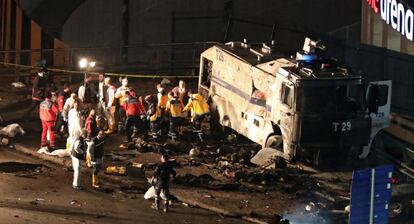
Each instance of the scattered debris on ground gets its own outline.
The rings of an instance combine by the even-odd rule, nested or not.
[[[111,166],[107,166],[109,167],[106,167],[105,173],[108,174],[122,175],[126,175],[126,167]]]
[[[21,172],[26,173],[35,173],[33,174],[40,173],[48,172],[52,169],[42,164],[38,164],[24,163],[17,162],[11,161],[13,162],[6,162],[0,163],[0,172],[11,173],[17,173]]]
[[[81,203],[76,200],[73,200],[69,203],[72,205],[77,207],[81,207],[83,205]]]
[[[23,88],[27,86],[23,83],[21,82],[12,82],[11,85],[16,88]]]

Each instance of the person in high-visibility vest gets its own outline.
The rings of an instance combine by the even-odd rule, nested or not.
[[[101,169],[103,163],[104,149],[103,144],[104,146],[104,133],[103,131],[99,131],[97,136],[93,137],[88,147],[89,154],[91,159],[91,163],[93,168],[92,181],[92,187],[96,188],[100,188],[99,182],[98,179],[98,175]]]
[[[157,84],[157,91],[158,91],[157,95],[158,105],[160,112],[160,124],[159,122],[161,133],[165,133],[169,130],[167,130],[168,126],[168,118],[169,117],[165,116],[166,108],[167,103],[169,99],[168,98],[167,92],[165,90],[165,86],[162,84]]]
[[[178,86],[174,87],[170,92],[174,92],[173,93],[178,95],[179,99],[183,104],[184,105],[186,105],[188,100],[188,93],[186,85],[186,83],[184,80],[180,80]],[[182,112],[181,115],[181,116],[184,120],[187,116],[188,112]]]
[[[57,117],[58,109],[55,104],[51,101],[51,94],[52,93],[48,92],[44,101],[41,102],[39,108],[39,116],[41,120],[42,124],[41,145],[41,147],[47,147],[47,134],[49,131],[49,145],[48,149],[49,151],[53,151],[55,146],[55,137],[54,128]]]
[[[107,87],[106,92],[104,98],[104,106],[105,116],[108,122],[108,130],[104,133],[107,134],[111,134],[116,131],[116,110],[116,101],[115,94],[117,90],[115,86],[113,85],[110,77],[106,77],[104,80],[105,86]]]
[[[160,110],[155,101],[154,97],[150,96],[152,95],[147,95],[145,98],[145,100],[148,105],[147,116],[150,123],[150,129],[153,139],[157,139],[160,135],[159,131],[160,117]]]
[[[162,110],[160,111],[164,111],[166,107],[166,105],[168,101],[168,97],[166,92],[165,91],[165,87],[161,84],[157,84],[157,91],[158,91],[157,95],[158,103],[158,107]]]
[[[201,128],[201,124],[203,121],[209,114],[210,113],[209,106],[206,100],[203,96],[199,94],[194,91],[190,90],[188,93],[189,97],[189,101],[188,103],[183,110],[183,111],[187,111],[191,109],[193,112],[193,130],[195,134],[197,134],[201,141],[203,141],[202,135],[203,135]]]
[[[119,104],[118,115],[118,131],[121,133],[124,127],[126,116],[124,106],[126,97],[125,95],[126,91],[130,91],[130,86],[129,86],[127,77],[124,77],[121,82],[122,84],[117,90],[115,94],[115,98],[118,99]]]
[[[181,116],[184,106],[177,94],[173,92],[169,92],[168,96],[170,100],[167,102],[166,109],[166,113],[170,114],[169,132],[168,134],[173,140],[177,138],[177,132],[176,130],[178,126],[182,124],[183,119]]]

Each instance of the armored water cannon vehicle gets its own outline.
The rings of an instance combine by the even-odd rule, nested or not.
[[[272,148],[276,149],[278,157],[291,161],[297,158],[307,157],[325,152],[337,152],[342,155],[351,149],[362,150],[359,157],[364,157],[368,155],[370,144],[378,131],[388,126],[391,98],[391,81],[382,81],[374,82],[364,85],[363,78],[359,75],[352,74],[345,67],[339,66],[336,60],[324,57],[325,46],[319,42],[306,38],[302,50],[296,53],[296,57],[284,57],[274,46],[260,45],[252,45],[245,42],[233,42],[215,45],[201,53],[199,80],[199,92],[211,101],[211,111],[220,125],[230,128],[266,148]]]

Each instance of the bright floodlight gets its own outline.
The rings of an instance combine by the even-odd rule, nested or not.
[[[91,61],[90,63],[89,61],[89,67],[93,68],[94,66],[95,68],[96,62],[95,61]]]
[[[79,62],[79,67],[82,68],[86,68],[86,67],[88,63],[87,59],[86,58],[82,58]]]

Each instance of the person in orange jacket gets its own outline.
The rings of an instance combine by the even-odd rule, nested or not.
[[[51,101],[51,94],[52,93],[48,92],[44,101],[41,102],[39,108],[39,116],[41,120],[42,126],[41,143],[41,147],[47,147],[47,134],[49,131],[49,145],[48,149],[49,151],[53,151],[55,146],[55,136],[54,129],[58,111],[58,109],[55,104]]]

